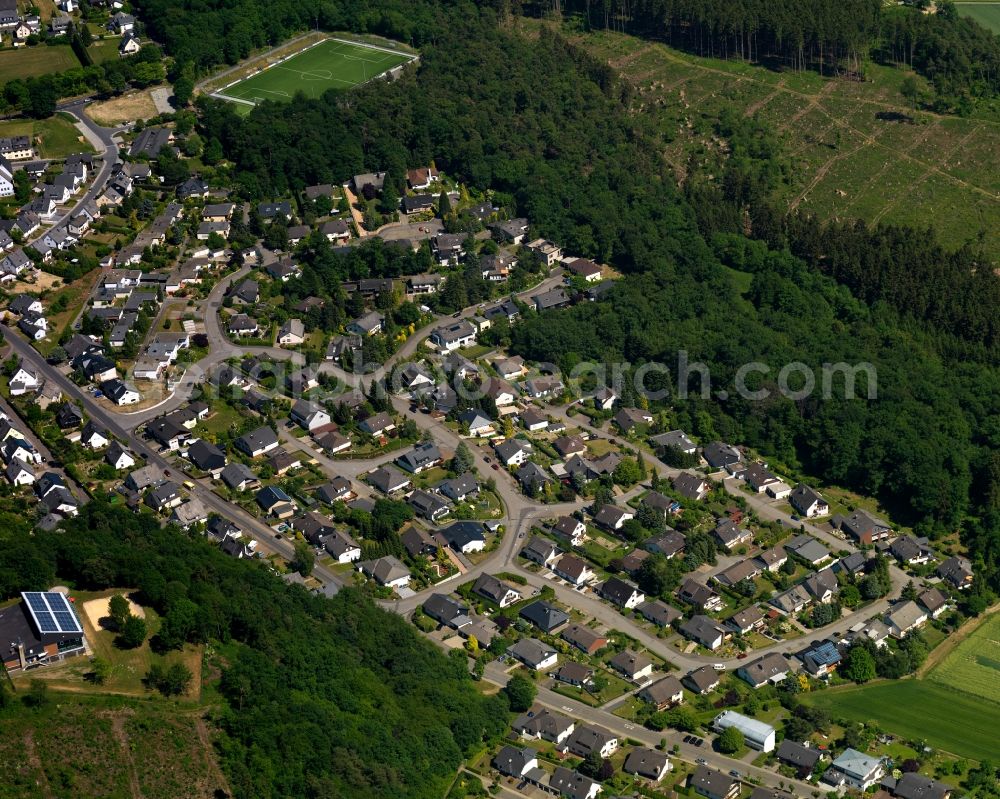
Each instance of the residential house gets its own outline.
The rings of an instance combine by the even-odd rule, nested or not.
[[[726,640],[731,637],[731,633],[720,624],[710,617],[699,614],[684,622],[679,629],[685,637],[710,650],[715,650]]]
[[[741,527],[735,523],[732,519],[726,518],[718,520],[717,524],[713,531],[713,537],[719,545],[731,552],[741,545],[746,545],[753,541],[753,534],[749,529]]]
[[[407,501],[414,510],[417,515],[432,522],[436,522],[451,512],[451,507],[436,495],[430,492],[422,490],[416,490],[409,494]]]
[[[948,607],[948,599],[938,588],[931,588],[924,591],[919,595],[917,600],[920,606],[928,612],[932,618],[938,618]]]
[[[736,799],[740,792],[740,784],[739,780],[718,770],[712,769],[703,764],[698,766],[689,778],[689,787],[699,795],[712,799]]]
[[[611,531],[620,531],[626,521],[634,519],[634,513],[630,510],[625,510],[614,505],[607,504],[602,506],[594,517],[595,523],[604,528]]]
[[[392,432],[396,427],[392,418],[389,414],[383,411],[370,416],[362,421],[358,427],[361,431],[376,438],[382,437]]]
[[[551,604],[543,600],[539,600],[524,607],[520,612],[520,616],[531,623],[545,633],[551,633],[569,622],[569,616],[563,611]]]
[[[256,501],[263,511],[279,519],[286,519],[292,517],[295,512],[295,505],[292,499],[284,490],[277,486],[266,486],[259,491],[255,497]]]
[[[840,529],[852,538],[860,545],[871,546],[877,541],[887,538],[892,532],[891,526],[886,522],[873,516],[864,510],[858,510],[846,516],[837,515],[832,518],[831,523],[834,527]]]
[[[681,683],[675,676],[668,676],[642,689],[637,695],[640,699],[654,705],[659,712],[683,702],[683,688]]]
[[[839,591],[839,584],[835,573],[832,568],[825,568],[806,577],[802,585],[816,601],[825,604],[831,603]]]
[[[909,600],[899,602],[890,608],[884,619],[888,627],[890,635],[895,638],[900,639],[924,625],[927,620],[927,612],[914,601]]]
[[[409,486],[411,482],[409,478],[404,475],[391,465],[386,465],[375,470],[369,473],[367,480],[373,487],[385,494],[391,494],[404,489]]]
[[[652,675],[654,666],[653,660],[647,656],[629,649],[625,649],[609,660],[608,665],[627,679],[634,681],[644,680]]]
[[[577,687],[586,688],[592,686],[594,675],[594,669],[588,666],[572,661],[569,661],[562,664],[558,670],[552,675],[555,680]]]
[[[812,602],[812,598],[808,591],[801,585],[795,585],[785,591],[771,598],[769,602],[776,609],[781,613],[785,615],[796,615]]]
[[[495,603],[502,609],[521,600],[521,593],[492,575],[484,573],[475,581],[472,591]]]
[[[813,771],[824,755],[821,751],[786,738],[781,743],[776,752],[776,756],[779,761],[797,770],[797,776],[801,779],[807,778]]]
[[[559,555],[559,550],[554,543],[540,536],[534,535],[522,549],[520,554],[527,559],[545,567],[552,567]]]
[[[692,440],[683,430],[673,430],[650,437],[650,442],[654,445],[661,454],[667,450],[676,450],[686,455],[694,455],[697,450],[695,443]]]
[[[622,767],[625,773],[649,780],[655,783],[660,782],[671,769],[671,765],[667,756],[658,750],[644,747],[634,747],[629,753]]]
[[[494,452],[499,462],[505,467],[520,466],[526,462],[532,451],[531,446],[528,442],[517,439],[508,439],[494,445]]]
[[[680,600],[703,611],[714,612],[721,610],[724,604],[720,596],[713,590],[707,586],[688,577],[680,587],[677,595]]]
[[[703,666],[687,674],[681,681],[688,689],[697,694],[702,695],[709,693],[718,687],[720,680],[720,673],[710,666]]]
[[[754,605],[751,605],[734,613],[725,623],[735,631],[743,635],[749,634],[755,630],[759,629],[764,625],[765,617],[758,607]]]
[[[628,435],[638,427],[651,424],[653,421],[653,415],[647,410],[636,408],[620,408],[611,420],[624,434]]]
[[[479,485],[474,475],[469,471],[457,477],[445,480],[438,485],[436,490],[454,502],[459,503],[463,502],[468,498],[478,493],[479,489]]]
[[[548,778],[545,788],[546,792],[571,799],[594,799],[602,789],[601,784],[575,771],[559,766],[553,772]],[[538,769],[540,778],[544,777],[545,771]],[[534,784],[541,785],[537,778]]]
[[[920,565],[928,563],[933,555],[933,551],[929,546],[926,538],[916,538],[912,536],[899,536],[892,543],[889,548],[890,553],[903,565]]]
[[[832,641],[824,641],[807,650],[801,657],[803,666],[808,673],[815,677],[824,677],[833,672],[841,662],[842,656],[837,646]]]
[[[397,589],[408,587],[410,579],[410,572],[395,556],[386,556],[375,560],[361,561],[356,564],[356,570],[386,587]]]
[[[642,544],[644,548],[654,554],[660,554],[669,560],[683,552],[686,543],[683,535],[675,530],[669,528],[666,532],[660,535],[649,538]],[[648,505],[647,499],[649,495],[644,499],[644,503]]]
[[[493,767],[503,775],[519,779],[525,776],[528,772],[538,768],[537,752],[533,749],[526,747],[521,749],[508,745],[501,748],[492,761]]]
[[[769,653],[739,668],[736,674],[754,688],[758,688],[768,683],[778,684],[787,676],[791,668],[785,657],[777,653]]]
[[[898,799],[949,799],[950,795],[954,789],[951,785],[939,782],[916,772],[904,772],[898,779],[888,776],[881,782],[882,787],[887,787],[892,795]]]
[[[254,458],[272,451],[279,446],[279,439],[274,429],[268,426],[262,426],[236,439],[235,446],[249,457]]]
[[[397,464],[410,473],[417,474],[437,466],[442,463],[442,456],[437,446],[430,441],[417,444],[413,449],[396,459]]]
[[[960,590],[968,588],[972,585],[974,577],[970,562],[966,558],[956,557],[951,557],[942,562],[937,569],[937,575],[953,587]]]
[[[114,441],[105,454],[105,459],[116,471],[121,469],[132,468],[136,462],[135,458],[119,441]]]
[[[648,621],[660,627],[667,627],[684,616],[680,611],[660,600],[653,600],[641,603],[636,606],[636,611]]]
[[[594,655],[608,644],[607,638],[580,624],[572,624],[562,632],[561,637],[566,641],[588,655]]]
[[[707,445],[704,449],[702,455],[708,464],[715,469],[724,469],[730,466],[740,463],[742,460],[742,454],[737,448],[719,441],[715,441]]]
[[[789,496],[789,502],[796,511],[805,518],[811,518],[828,515],[829,511],[829,505],[823,497],[815,490],[803,483],[799,483]]]
[[[250,468],[244,464],[236,462],[228,465],[223,469],[220,475],[222,480],[230,489],[242,492],[247,490],[259,488],[260,481]]]
[[[172,481],[166,481],[153,489],[146,495],[145,502],[154,510],[160,512],[173,508],[180,504],[184,500],[180,494],[180,487]]]
[[[699,501],[705,498],[711,489],[711,484],[706,480],[695,475],[686,472],[682,472],[672,478],[672,483],[675,490],[685,498],[694,501]]]
[[[817,566],[824,562],[832,557],[829,551],[818,540],[804,533],[797,536],[785,544],[785,549],[810,565]]]
[[[284,346],[293,346],[302,344],[305,338],[305,328],[303,322],[299,319],[290,319],[281,326],[278,335],[278,344]]]
[[[580,278],[589,283],[598,282],[600,281],[602,273],[601,267],[592,261],[582,258],[577,258],[565,264],[567,271],[574,276]]]
[[[576,586],[580,586],[594,579],[595,575],[586,562],[571,554],[563,554],[552,567],[553,572],[562,579]]]
[[[209,473],[215,479],[219,478],[227,463],[226,455],[220,448],[204,439],[199,439],[189,446],[186,456],[195,467],[203,472]]]
[[[542,671],[552,667],[558,662],[558,655],[555,649],[536,638],[523,638],[507,648],[507,654],[534,671]]]
[[[298,399],[293,403],[290,413],[290,418],[304,429],[311,432],[329,426],[331,422],[331,418],[328,412],[321,406],[314,402],[304,399]]]
[[[141,396],[139,392],[117,377],[113,379],[101,382],[100,389],[103,395],[118,406],[123,406],[132,404],[136,404],[141,401]]]
[[[599,589],[601,596],[622,609],[632,609],[645,600],[644,594],[636,587],[616,577],[611,577]]]
[[[586,526],[582,521],[570,516],[561,516],[552,527],[552,531],[565,540],[572,546],[581,546],[586,538]]]
[[[822,776],[822,781],[827,784],[836,787],[844,786],[863,791],[878,783],[885,773],[884,762],[879,758],[870,756],[852,748],[848,748],[836,758]]]
[[[618,738],[611,732],[602,728],[594,726],[581,726],[576,728],[566,741],[566,750],[573,755],[584,758],[593,753],[597,754],[602,758],[607,758],[614,754],[618,747]]]
[[[341,530],[337,530],[323,539],[324,550],[338,563],[343,564],[355,562],[361,559],[361,550],[358,544],[345,532]]]
[[[575,729],[575,725],[572,720],[548,709],[544,708],[536,710],[531,710],[517,719],[511,727],[524,738],[545,740],[558,746],[562,745]]]
[[[480,522],[464,520],[455,522],[439,533],[452,550],[466,554],[482,551],[485,547],[485,526]]]

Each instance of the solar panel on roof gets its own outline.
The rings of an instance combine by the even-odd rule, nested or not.
[[[48,611],[48,606],[42,594],[38,593],[30,593],[25,595],[30,607],[34,610],[39,611]]]
[[[40,631],[45,632],[58,632],[59,629],[51,614],[47,611],[38,611],[35,615]]]
[[[73,616],[67,611],[56,611],[54,614],[56,620],[61,630],[65,631],[74,630],[76,626]]]
[[[84,633],[79,620],[64,594],[56,592],[23,592],[23,597],[40,632],[47,633]]]

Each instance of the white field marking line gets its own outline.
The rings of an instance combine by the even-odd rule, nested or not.
[[[251,106],[251,107],[255,107],[255,103],[248,100],[239,98],[224,94],[220,92],[216,92],[209,95],[217,98]]]
[[[352,86],[357,85],[356,83],[335,77],[330,73],[328,77],[320,76],[316,73],[307,71],[301,71],[286,67],[280,67],[284,70],[299,76],[300,80],[307,81],[317,80],[332,81],[337,81]],[[327,69],[323,71],[329,72]]]
[[[334,37],[330,37],[325,41],[332,41],[354,46],[360,48],[374,50],[402,57],[411,60],[415,60],[418,56],[403,52],[371,44],[355,42]]]

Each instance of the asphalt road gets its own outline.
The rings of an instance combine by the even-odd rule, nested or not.
[[[65,212],[58,216],[47,229],[59,227],[74,215],[81,206],[97,197],[103,190],[110,176],[114,164],[118,162],[118,145],[113,138],[119,130],[104,128],[97,125],[86,115],[85,110],[88,100],[82,99],[60,106],[60,110],[76,118],[79,126],[84,134],[97,150],[97,156],[102,159],[101,165],[84,195]],[[30,246],[42,238],[45,234],[40,234],[25,243]]]

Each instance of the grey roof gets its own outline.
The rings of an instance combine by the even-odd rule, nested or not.
[[[553,655],[558,653],[552,647],[537,639],[531,638],[525,638],[519,640],[507,648],[508,653],[532,667],[536,667]]]
[[[550,632],[569,621],[569,616],[558,608],[543,600],[539,600],[523,608],[519,615],[530,622],[543,631]]]
[[[821,752],[814,748],[805,747],[800,743],[787,739],[781,742],[776,754],[779,760],[788,763],[797,767],[811,770],[819,760],[821,756]]]

